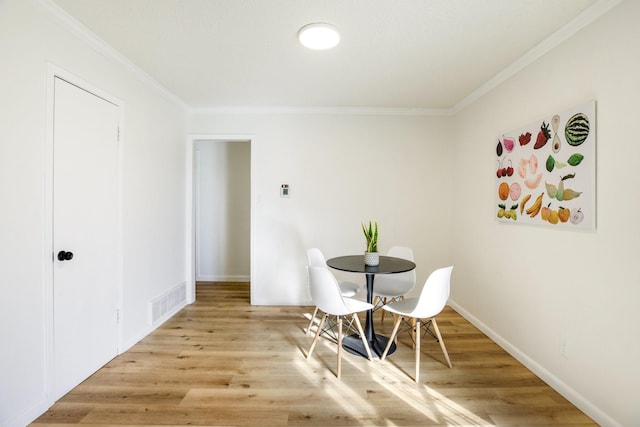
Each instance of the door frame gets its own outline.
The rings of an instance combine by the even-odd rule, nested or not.
[[[192,134],[187,137],[186,194],[186,243],[187,287],[187,303],[195,303],[196,287],[195,279],[196,257],[196,206],[197,202],[196,197],[195,179],[196,167],[195,147],[198,142],[203,141],[249,142],[251,147],[250,152],[250,271],[250,290],[251,298],[253,302],[254,286],[254,237],[255,224],[254,185],[254,145],[256,141],[256,136],[252,134]]]
[[[63,69],[51,63],[47,63],[46,76],[46,90],[45,133],[43,163],[43,206],[44,210],[43,227],[44,240],[43,253],[44,318],[45,386],[45,397],[51,405],[59,396],[55,396],[54,381],[55,356],[54,339],[54,294],[53,289],[54,281],[53,264],[55,260],[53,241],[54,224],[53,215],[53,192],[54,140],[55,78],[59,78],[117,106],[119,111],[119,141],[117,149],[117,216],[118,232],[116,237],[118,249],[117,276],[117,308],[119,315],[117,326],[117,354],[121,354],[123,347],[123,276],[123,161],[124,121],[124,102],[74,74]]]

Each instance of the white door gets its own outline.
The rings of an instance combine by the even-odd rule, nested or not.
[[[119,107],[93,94],[56,77],[54,99],[53,176],[53,231],[54,385],[54,399],[58,399],[114,357],[118,351],[117,311],[119,283],[118,200],[118,133]]]

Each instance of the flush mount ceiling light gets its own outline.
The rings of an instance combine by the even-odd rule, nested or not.
[[[319,50],[329,49],[337,45],[340,40],[340,36],[338,30],[332,25],[325,23],[314,23],[303,26],[299,31],[298,36],[299,40],[302,45],[310,49]]]

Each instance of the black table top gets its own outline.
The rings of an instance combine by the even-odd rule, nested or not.
[[[359,273],[378,274],[383,274],[400,273],[413,270],[416,266],[415,262],[400,258],[384,256],[379,256],[379,266],[367,266],[364,262],[364,255],[349,255],[332,258],[327,261],[327,265],[332,268],[343,271]]]

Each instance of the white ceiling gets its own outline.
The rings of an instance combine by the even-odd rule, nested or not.
[[[526,64],[598,17],[620,0],[197,0],[52,0],[59,6],[192,109],[259,108],[368,108],[438,110],[450,111]],[[319,21],[331,23],[340,30],[342,41],[333,51],[314,51],[305,49],[296,41],[297,30],[304,25]]]

